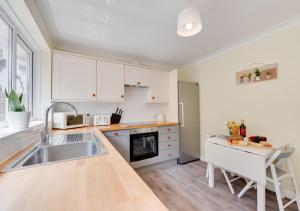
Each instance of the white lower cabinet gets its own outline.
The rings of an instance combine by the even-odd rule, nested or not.
[[[177,126],[168,126],[164,127],[159,127],[159,155],[155,157],[135,162],[130,162],[130,137],[129,130],[125,130],[115,131],[104,132],[104,134],[112,144],[118,151],[123,157],[133,168],[137,168],[166,161],[168,160],[177,159],[179,155],[179,144],[178,139]]]
[[[179,143],[177,130],[177,126],[167,126],[165,127],[160,127],[159,130],[159,153],[160,161],[164,161],[178,158],[179,154]]]
[[[133,168],[137,168],[154,164],[174,159],[177,159],[179,155],[179,144],[178,139],[177,126],[168,126],[164,127],[160,127],[159,130],[159,155],[156,157],[143,160],[135,162],[131,162],[131,164]]]
[[[178,153],[178,148],[174,147],[176,148],[174,148],[166,150],[161,150],[160,153],[160,159],[161,163],[163,161],[165,161],[178,158],[179,152]]]
[[[129,134],[129,130],[121,130],[123,131],[118,131],[104,132],[104,134],[112,144],[123,157],[129,164],[130,158],[130,145]]]

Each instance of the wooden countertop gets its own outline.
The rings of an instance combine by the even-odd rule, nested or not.
[[[103,210],[103,211],[126,210],[151,211],[168,210],[145,183],[115,149],[101,131],[118,130],[124,127],[120,126],[103,127],[89,127],[64,131],[67,133],[77,131],[86,131],[95,130],[97,134],[105,146],[108,153],[103,155],[86,158],[19,170],[4,173],[0,173],[0,210],[12,211],[27,210],[33,211],[37,210],[50,211],[66,211],[73,210],[84,211]],[[164,126],[176,124],[164,124]],[[126,129],[131,128],[128,125]]]
[[[101,130],[99,131],[105,132],[109,131],[124,130],[135,129],[139,128],[156,127],[172,126],[176,126],[178,124],[174,122],[152,122],[154,123],[144,124],[133,125],[121,124],[115,124],[107,126],[91,126],[86,128]],[[60,130],[55,130],[58,131],[62,131]]]

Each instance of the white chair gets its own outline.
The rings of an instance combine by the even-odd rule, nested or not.
[[[224,176],[228,186],[229,186],[231,193],[234,194],[235,192],[232,186],[232,182],[236,180],[242,178],[238,176],[237,176],[233,178],[230,180],[227,174],[227,171],[225,169],[218,167],[213,167],[215,168],[219,168]],[[209,170],[207,166],[206,173],[206,179],[208,179],[209,175]],[[216,137],[216,135],[207,135],[207,139],[208,138]]]
[[[274,154],[271,157],[266,163],[266,165],[267,181],[268,181],[274,184],[277,199],[279,208],[280,211],[285,211],[283,210],[294,202],[296,202],[298,207],[298,210],[300,210],[300,199],[298,189],[295,178],[291,162],[290,157],[295,150],[295,148],[293,147],[289,147],[285,150],[276,150]],[[295,197],[287,203],[284,206],[282,199],[283,194],[282,196],[280,185],[281,180],[287,178],[290,177],[292,181],[294,189]],[[255,182],[251,180],[250,180],[240,193],[238,195],[239,199],[240,198],[244,195],[246,191],[255,186]],[[285,171],[281,169],[277,166],[280,160],[283,160],[287,162],[287,171]]]
[[[235,176],[234,178],[230,179],[229,178],[227,173],[228,173],[225,169],[218,167],[216,168],[219,168],[224,176],[228,186],[229,186],[231,193],[234,194],[235,192],[232,186],[232,182],[241,178],[240,176]],[[207,166],[206,175],[206,179],[208,179],[209,175],[208,167]]]

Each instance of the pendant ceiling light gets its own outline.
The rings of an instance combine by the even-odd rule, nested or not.
[[[199,9],[195,6],[190,5],[191,0],[186,0],[186,2],[188,6],[179,13],[177,27],[177,35],[184,37],[187,37],[192,36],[200,32],[202,28],[202,23],[200,14]]]

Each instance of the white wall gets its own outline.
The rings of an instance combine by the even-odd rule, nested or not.
[[[172,122],[178,122],[178,70],[176,69],[169,73],[169,102],[166,112],[166,120]]]
[[[121,122],[135,122],[148,121],[152,121],[156,120],[156,115],[162,113],[166,114],[168,112],[169,104],[152,104],[146,103],[147,99],[147,88],[125,87],[125,103],[110,103],[88,102],[70,102],[77,107],[78,111],[93,114],[110,114],[114,112],[118,106],[124,111]],[[70,107],[62,105],[58,107],[57,106],[56,111],[70,111]]]
[[[200,84],[200,119],[201,146],[203,144],[206,134],[219,133],[223,126],[225,120],[234,120],[239,121],[244,117],[247,127],[247,131],[249,135],[266,135],[273,144],[285,144],[289,143],[296,146],[296,152],[293,156],[293,163],[298,181],[300,185],[300,168],[297,163],[300,159],[300,143],[299,138],[300,116],[300,96],[299,92],[300,88],[300,25],[298,23],[263,36],[239,47],[223,53],[211,58],[188,65],[180,70],[179,77],[181,80],[196,81]],[[237,86],[235,80],[235,73],[245,68],[253,63],[279,63],[279,78],[275,80],[246,85]],[[202,146],[202,156],[204,152]]]

